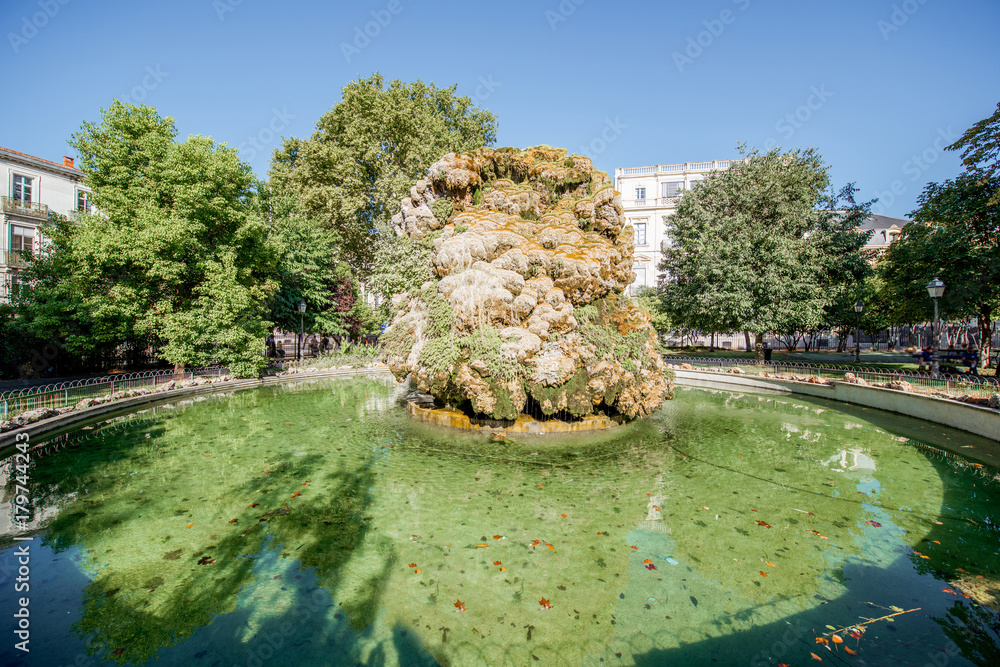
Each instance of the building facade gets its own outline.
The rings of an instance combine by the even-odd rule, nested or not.
[[[714,170],[728,169],[730,165],[743,160],[722,160],[702,162],[665,164],[615,169],[615,187],[621,195],[626,222],[633,226],[635,237],[635,259],[634,268],[636,279],[629,289],[634,295],[642,286],[655,287],[665,242],[669,243],[666,227],[666,218],[675,212],[678,200],[683,193]]]
[[[0,303],[9,302],[12,291],[16,289],[18,273],[25,267],[25,258],[38,253],[43,242],[41,228],[51,212],[72,216],[79,211],[91,211],[90,192],[83,184],[83,173],[74,166],[72,157],[64,157],[61,164],[6,148],[0,147],[0,171],[5,184],[0,193],[0,245]]]

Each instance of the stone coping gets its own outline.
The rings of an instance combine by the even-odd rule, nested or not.
[[[130,412],[142,405],[173,400],[184,396],[235,390],[240,390],[309,379],[320,379],[328,377],[342,377],[362,375],[389,374],[388,368],[382,365],[358,369],[335,369],[307,372],[296,372],[258,378],[240,379],[181,388],[112,401],[86,408],[73,410],[0,434],[0,459],[6,458],[16,451],[17,438],[18,434],[28,434],[30,443],[55,431],[66,429],[111,414]]]
[[[1000,411],[955,400],[886,388],[866,386],[840,381],[832,381],[828,384],[817,384],[789,379],[694,369],[674,369],[677,385],[731,390],[735,388],[766,393],[803,394],[904,415],[951,427],[991,439],[998,444],[996,461],[1000,461]]]

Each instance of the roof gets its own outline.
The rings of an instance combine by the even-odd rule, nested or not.
[[[867,231],[871,230],[874,231],[865,247],[869,248],[882,248],[886,247],[892,243],[896,234],[913,221],[903,218],[898,218],[874,214],[870,214],[862,223],[858,225],[858,229],[862,231]]]
[[[81,170],[75,167],[71,167],[42,158],[4,147],[0,146],[0,153],[6,153],[33,161],[44,163],[46,165],[50,165],[59,169],[69,171],[80,175],[84,174]]]

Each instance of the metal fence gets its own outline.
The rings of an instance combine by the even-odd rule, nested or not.
[[[24,412],[42,408],[57,409],[74,405],[85,398],[91,398],[142,387],[154,388],[173,380],[179,381],[199,376],[228,374],[227,368],[216,367],[186,370],[181,374],[175,374],[173,370],[164,370],[114,375],[45,385],[0,393],[0,420],[5,420]]]
[[[748,372],[786,373],[804,375],[812,375],[831,380],[842,380],[847,373],[851,373],[869,383],[888,383],[896,381],[908,381],[919,393],[961,395],[986,398],[1000,392],[1000,378],[969,375],[965,374],[955,375],[940,373],[936,379],[929,372],[900,370],[892,371],[878,368],[841,366],[829,364],[804,362],[796,363],[770,362],[759,364],[745,357],[682,357],[670,356],[663,359],[668,363],[679,364],[687,363],[694,367],[713,368],[728,368],[737,367]]]

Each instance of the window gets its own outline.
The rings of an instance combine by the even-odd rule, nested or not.
[[[646,223],[635,223],[634,227],[635,231],[635,239],[634,244],[637,246],[642,246],[646,245]]]
[[[84,212],[88,213],[91,211],[90,196],[89,192],[82,190],[77,190],[77,203],[76,210],[79,212]]]
[[[26,202],[32,202],[32,187],[33,179],[23,176],[15,174],[13,178],[13,191],[12,195],[15,200]]]
[[[646,271],[645,265],[640,265],[633,267],[636,274],[636,278],[631,287],[631,291],[632,295],[636,295],[642,287],[645,287]]]
[[[645,200],[646,196],[646,191],[645,187],[636,187],[635,190],[635,200]]]
[[[674,198],[680,196],[684,189],[684,181],[679,181],[677,182],[665,182],[661,184],[662,194],[662,198]]]
[[[36,230],[31,227],[24,227],[16,225],[11,225],[11,250],[17,252],[32,253],[35,242]]]

